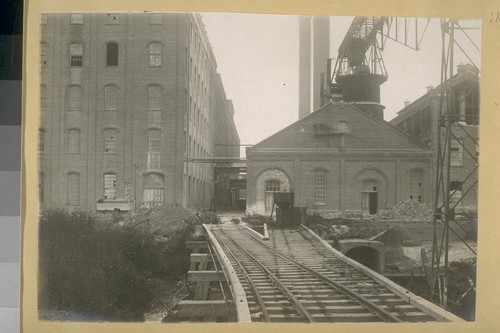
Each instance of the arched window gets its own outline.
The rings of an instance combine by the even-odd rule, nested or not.
[[[412,170],[410,173],[410,182],[409,189],[410,199],[415,200],[422,202],[422,186],[423,178],[422,171],[420,170]]]
[[[150,129],[148,132],[148,143],[147,164],[149,169],[160,169],[160,149],[161,131],[158,129]]]
[[[164,203],[164,179],[163,175],[159,174],[151,173],[153,174],[148,174],[143,177],[143,199],[144,203],[147,207],[158,206]]]
[[[161,66],[162,60],[162,47],[160,43],[150,43],[149,46],[149,65],[153,67]]]
[[[155,85],[153,86],[148,87],[149,110],[161,110],[162,100],[162,93],[161,86]]]
[[[116,129],[106,129],[104,132],[104,152],[107,153],[116,153],[117,149],[117,133]]]
[[[71,44],[70,47],[70,66],[73,67],[81,67],[83,64],[83,46],[80,44]]]
[[[327,179],[327,175],[325,170],[324,170],[319,169],[314,171],[314,204],[319,205],[326,205],[326,199]]]
[[[107,174],[104,174],[104,199],[110,200],[114,200],[116,198],[117,178],[116,174],[109,173],[105,173]]]
[[[79,154],[80,152],[80,130],[78,129],[69,129],[68,132],[68,136],[67,143],[68,141],[67,148],[67,153],[72,154]]]
[[[106,44],[106,66],[118,66],[118,62],[119,48],[117,43],[115,42],[110,42]]]
[[[67,204],[70,205],[79,205],[80,203],[80,175],[77,173],[69,173],[67,176]]]
[[[81,109],[81,87],[76,85],[73,85],[69,87],[68,92],[68,111],[77,111]]]
[[[118,87],[116,86],[106,86],[104,90],[105,100],[105,110],[115,110],[117,109],[117,105]]]

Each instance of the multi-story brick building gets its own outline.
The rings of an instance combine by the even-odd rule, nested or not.
[[[201,209],[209,208],[214,192],[213,163],[190,163],[190,157],[239,156],[239,149],[219,151],[215,146],[222,143],[238,145],[239,139],[233,120],[234,111],[231,102],[227,100],[200,14],[150,13],[74,13],[69,14],[44,14],[41,18],[41,116],[39,137],[40,187],[39,196],[42,207],[83,208],[98,212],[114,210],[130,211],[144,204],[149,205],[176,202],[190,208]]]
[[[440,109],[447,110],[452,122],[451,128],[450,181],[450,192],[452,196],[452,200],[456,200],[464,194],[463,199],[457,207],[464,209],[475,209],[477,205],[477,193],[479,144],[479,71],[471,65],[458,65],[457,74],[442,86],[428,88],[428,92],[412,103],[408,103],[390,122],[400,130],[415,138],[433,150],[432,167],[432,179],[435,179],[438,160],[439,147],[438,140],[438,128],[440,124]],[[454,102],[454,108],[447,107],[447,98],[441,99],[440,94],[450,88],[450,83],[453,90]],[[445,132],[443,128],[441,140],[445,143]]]

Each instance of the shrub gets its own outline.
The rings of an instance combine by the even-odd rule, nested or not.
[[[109,229],[98,228],[92,215],[87,212],[79,211],[70,212],[59,209],[52,209],[43,212],[40,219],[39,240],[39,305],[43,307],[57,308],[67,310],[76,310],[86,313],[97,313],[125,320],[141,320],[145,309],[151,297],[147,292],[145,276],[130,262],[121,254],[121,247],[125,239],[120,231]]]
[[[193,221],[190,222],[198,225],[199,224],[218,224],[220,223],[220,219],[217,215],[216,213],[209,211],[204,211],[206,212],[196,213],[194,216]]]
[[[317,224],[332,225],[341,225],[352,226],[353,223],[352,220],[346,219],[347,218],[335,217],[327,218],[322,215],[317,213],[312,213],[314,214],[307,214],[305,218],[305,224],[309,226],[315,225]]]
[[[252,215],[247,215],[242,217],[241,219],[246,223],[253,226],[259,226],[264,224],[265,223],[269,224],[274,222],[270,217],[262,215],[254,214]]]
[[[449,278],[448,285],[448,297],[450,301],[450,310],[466,320],[474,320],[475,316],[475,296],[476,298],[475,290],[471,289],[471,281],[475,286],[476,282],[476,262],[473,260],[463,260],[461,261],[451,262],[449,268],[448,274]]]
[[[178,205],[164,205],[160,207],[148,208],[142,207],[131,216],[123,220],[107,224],[97,223],[93,215],[84,211],[70,211],[59,209],[50,209],[42,213],[39,226],[39,307],[49,309],[75,310],[102,315],[118,320],[142,320],[153,299],[151,281],[155,279],[176,279],[184,275],[189,266],[189,253],[184,244],[198,224],[216,221],[213,213],[196,214]]]

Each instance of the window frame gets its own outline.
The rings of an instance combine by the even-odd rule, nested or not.
[[[67,200],[67,205],[72,206],[79,206],[81,202],[81,177],[80,173],[76,172],[68,172],[67,175],[67,189],[66,187],[67,193],[66,192]],[[71,184],[70,180],[73,179],[73,176],[76,176],[76,189],[74,192],[70,191]],[[74,194],[75,196],[74,201],[69,199],[73,199],[70,195],[70,194]]]
[[[464,157],[463,140],[461,139],[451,139],[450,146],[450,166],[463,166],[464,162]]]
[[[160,206],[164,203],[165,197],[165,175],[158,173],[151,173],[144,175],[143,182],[143,204],[148,207]],[[158,176],[158,182],[161,184],[151,184],[147,177],[153,177]],[[149,198],[150,200],[145,200]]]
[[[67,104],[67,111],[71,112],[74,111],[80,111],[81,109],[82,97],[82,87],[79,85],[70,85],[69,87],[68,85]],[[77,95],[73,95],[76,91]]]
[[[82,25],[83,23],[83,14],[77,13],[74,13],[70,14],[70,24],[73,25]]]
[[[103,194],[104,200],[116,200],[117,186],[117,175],[114,173],[108,172],[103,174]]]
[[[150,13],[149,16],[149,23],[152,25],[162,25],[163,23],[163,15],[160,13]]]
[[[162,101],[163,95],[162,86],[160,85],[154,84],[156,85],[152,85],[148,86],[148,110],[151,111],[155,111],[162,110]],[[156,92],[160,94],[155,96]],[[157,89],[159,89],[155,92],[156,87]]]
[[[422,203],[423,193],[423,181],[424,179],[422,170],[418,169],[412,169],[411,171],[410,169],[409,180],[409,198],[413,200],[417,200],[418,202]],[[417,198],[413,198],[413,195],[417,195]],[[417,184],[413,184],[416,180]]]
[[[67,132],[67,144],[66,153],[69,154],[76,154],[74,155],[80,154],[81,148],[81,130],[78,128],[69,128]],[[75,141],[74,143],[72,142]]]
[[[314,205],[327,205],[327,171],[323,169],[315,169],[313,173],[313,186],[314,184],[313,197]]]
[[[117,152],[117,139],[118,133],[117,129],[113,128],[106,128],[104,131],[104,154],[116,154]]]
[[[106,67],[118,67],[119,65],[119,44],[114,41],[110,41],[106,43]],[[111,47],[115,47],[115,49],[110,49]],[[113,53],[114,51],[114,54],[110,54]]]
[[[106,25],[116,25],[120,24],[120,16],[119,14],[111,13],[107,13],[106,16]]]
[[[118,86],[114,85],[108,85],[104,87],[104,110],[109,111],[114,111],[118,109],[118,93],[119,89]]]
[[[149,67],[161,67],[162,65],[162,59],[163,47],[161,43],[159,42],[152,42],[148,44],[149,54]],[[159,47],[155,49],[155,46],[159,46]]]
[[[80,43],[73,43],[69,45],[70,61],[70,67],[83,67],[83,45]]]

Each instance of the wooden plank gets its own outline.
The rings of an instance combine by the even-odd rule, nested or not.
[[[188,271],[188,281],[226,281],[225,277],[224,272],[220,271]]]
[[[185,244],[186,248],[191,249],[209,248],[208,247],[208,245],[206,241],[186,241]]]
[[[207,270],[207,263],[209,262],[213,262],[212,257],[208,255],[210,254],[204,253],[191,253],[190,256],[190,266],[189,270],[191,271],[198,270]]]
[[[182,300],[177,305],[178,316],[182,318],[201,317],[227,317],[228,313],[228,306],[225,300]]]
[[[191,253],[190,256],[190,262],[213,262],[213,261],[210,255],[205,253]]]
[[[197,281],[195,286],[194,299],[197,300],[207,300],[208,298],[208,293],[210,281]]]

